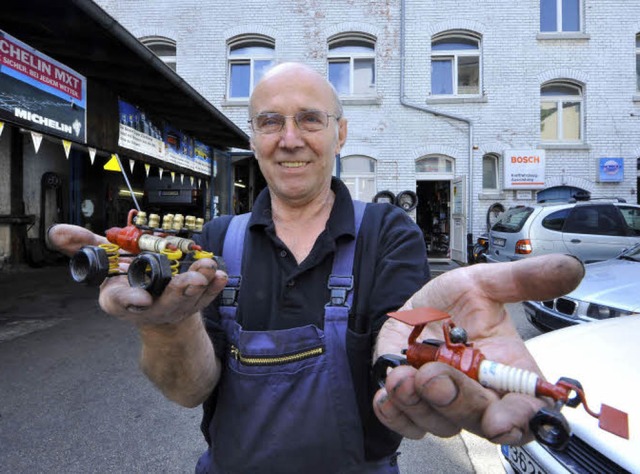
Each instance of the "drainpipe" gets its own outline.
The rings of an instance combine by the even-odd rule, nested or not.
[[[431,114],[437,117],[443,117],[468,124],[468,147],[469,169],[469,177],[467,189],[467,234],[470,230],[469,227],[473,225],[472,187],[473,185],[473,123],[471,119],[452,114],[439,111],[420,104],[411,103],[405,99],[405,32],[406,0],[401,0],[400,51],[401,58],[400,101],[402,105],[411,108]],[[463,247],[467,247],[466,241]]]

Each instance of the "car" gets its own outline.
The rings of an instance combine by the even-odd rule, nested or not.
[[[510,474],[589,473],[640,473],[640,407],[635,389],[640,387],[640,371],[637,367],[637,362],[640,358],[640,345],[637,340],[640,333],[640,318],[623,317],[581,325],[577,325],[540,335],[528,340],[526,344],[548,381],[555,383],[561,376],[578,380],[581,384],[590,409],[599,413],[602,403],[628,414],[629,439],[625,439],[600,428],[598,420],[587,413],[582,404],[574,408],[566,406],[561,410],[569,425],[571,432],[567,447],[562,450],[555,450],[535,441],[519,447],[503,445],[499,447],[500,458],[506,472]]]
[[[489,246],[486,255],[487,262],[497,262],[512,261],[533,256],[554,253],[563,253],[576,256],[586,263],[605,260],[618,255],[622,250],[640,242],[640,205],[627,203],[619,199],[580,201],[557,203],[544,203],[511,207],[491,227],[489,234]]]
[[[529,322],[542,331],[548,331],[572,325],[623,316],[640,316],[640,243],[622,252],[618,257],[600,262],[585,265],[585,275],[578,287],[568,294],[551,300],[541,301],[523,301],[524,310]]]

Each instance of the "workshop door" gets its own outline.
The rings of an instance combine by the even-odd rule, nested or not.
[[[451,193],[452,211],[451,216],[452,220],[451,231],[451,250],[450,255],[452,260],[459,262],[467,262],[466,230],[467,226],[466,193],[466,182],[465,177],[456,177],[451,182]]]

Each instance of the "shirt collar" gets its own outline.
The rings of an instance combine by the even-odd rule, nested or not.
[[[327,227],[332,236],[336,239],[344,235],[349,235],[355,239],[354,209],[351,196],[348,189],[340,179],[332,177],[331,184],[331,188],[334,192],[335,198],[332,210],[329,219]],[[251,217],[249,221],[249,227],[265,227],[273,226],[273,222],[271,208],[271,203],[268,188],[264,188],[259,194],[254,203]]]

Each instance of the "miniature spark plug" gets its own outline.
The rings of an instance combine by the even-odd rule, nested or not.
[[[575,407],[582,403],[586,411],[592,416],[599,419],[600,428],[627,439],[629,435],[627,414],[609,406],[603,404],[599,414],[589,408],[581,385],[578,381],[562,377],[555,385],[547,381],[536,373],[488,360],[481,351],[473,347],[473,343],[468,343],[466,331],[452,323],[448,314],[431,308],[419,308],[414,310],[392,313],[388,315],[415,327],[408,338],[408,347],[403,352],[404,357],[393,355],[383,355],[375,362],[373,370],[374,378],[380,387],[384,387],[384,383],[388,369],[402,365],[410,365],[418,369],[426,363],[436,361],[450,365],[486,387],[499,391],[520,393],[536,397],[548,397],[555,401],[554,408],[542,408],[530,421],[530,428],[540,442],[555,449],[563,449],[568,443],[571,432],[565,417],[559,412],[563,406]],[[444,341],[429,339],[419,343],[417,339],[428,322],[442,320],[447,319],[443,324]]]

